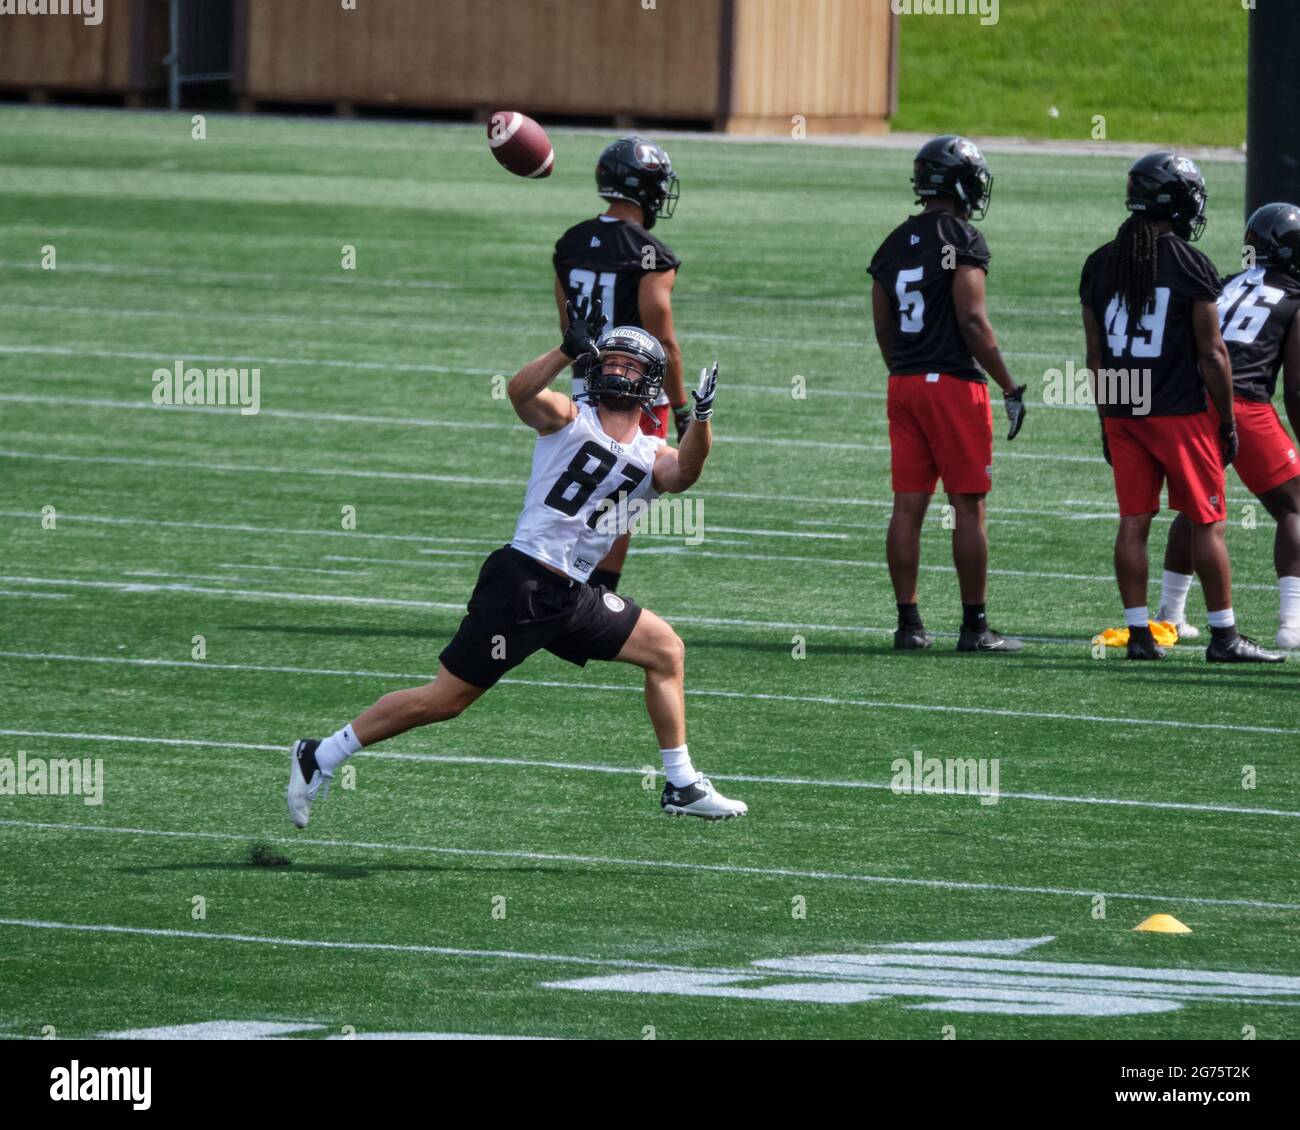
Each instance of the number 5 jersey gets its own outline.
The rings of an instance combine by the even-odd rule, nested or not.
[[[531,557],[560,570],[575,581],[584,582],[610,550],[617,535],[627,531],[638,510],[657,497],[652,482],[656,453],[664,441],[638,432],[631,444],[618,443],[603,430],[596,407],[580,404],[578,416],[563,429],[537,438],[529,484],[511,545]]]

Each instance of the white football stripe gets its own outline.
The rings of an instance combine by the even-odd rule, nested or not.
[[[554,150],[551,149],[542,164],[535,170],[527,175],[530,179],[545,176],[552,166],[554,159]]]
[[[491,148],[496,149],[512,140],[522,124],[523,118],[522,114],[518,112],[512,112],[508,126],[495,134],[489,134],[489,140]],[[493,115],[493,122],[498,121],[503,115],[500,113]]]

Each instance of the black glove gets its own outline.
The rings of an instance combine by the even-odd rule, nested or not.
[[[688,403],[672,408],[676,432],[676,440],[680,443],[692,418],[692,412]]]
[[[701,370],[700,382],[697,391],[693,390],[691,394],[694,399],[693,419],[700,422],[708,421],[712,415],[718,375],[718,365],[715,361],[711,370],[707,368]]]
[[[1004,405],[1007,416],[1010,422],[1008,437],[1009,441],[1014,439],[1021,429],[1026,411],[1023,399],[1026,389],[1026,385],[1021,385],[1004,394]]]
[[[1222,462],[1225,467],[1234,461],[1238,453],[1239,441],[1235,420],[1221,423],[1219,428]]]
[[[560,348],[563,353],[572,360],[585,356],[594,360],[598,358],[596,342],[607,321],[602,312],[601,298],[597,296],[591,300],[585,300],[578,306],[571,300],[565,305],[568,322]]]
[[[1107,433],[1104,422],[1101,425],[1101,432],[1102,452],[1107,464],[1113,466]]]

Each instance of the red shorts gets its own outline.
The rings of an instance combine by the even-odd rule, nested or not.
[[[933,493],[938,479],[942,478],[947,493],[982,494],[990,491],[993,448],[992,412],[986,384],[945,374],[891,375],[888,384],[887,408],[891,451],[892,491]]]
[[[1194,524],[1202,525],[1226,519],[1225,480],[1216,421],[1208,411],[1185,415],[1105,418],[1105,430],[1111,454],[1116,493],[1122,517],[1160,511],[1160,491],[1167,479],[1169,507],[1185,514]]]
[[[654,436],[660,438],[666,439],[668,435],[668,425],[670,410],[669,404],[660,404],[650,407],[656,421],[652,421],[643,411],[640,417],[640,428],[643,434]]]
[[[1244,485],[1254,494],[1261,495],[1300,474],[1295,443],[1282,424],[1272,404],[1234,397],[1234,411],[1239,439],[1239,450],[1233,466]],[[1211,404],[1209,410],[1217,432],[1220,416]]]

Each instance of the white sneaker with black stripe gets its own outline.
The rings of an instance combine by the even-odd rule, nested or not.
[[[317,799],[318,793],[323,797],[327,796],[332,774],[323,774],[316,761],[315,753],[321,742],[316,739],[300,739],[294,743],[291,752],[290,778],[286,791],[286,800],[291,821],[297,828],[305,828],[308,824],[311,804]],[[325,790],[321,794],[322,784]]]
[[[706,776],[699,776],[694,783],[684,786],[677,786],[667,782],[661,795],[661,807],[665,813],[676,816],[689,815],[711,820],[722,820],[746,815],[748,811],[746,803],[727,798],[718,793]]]

